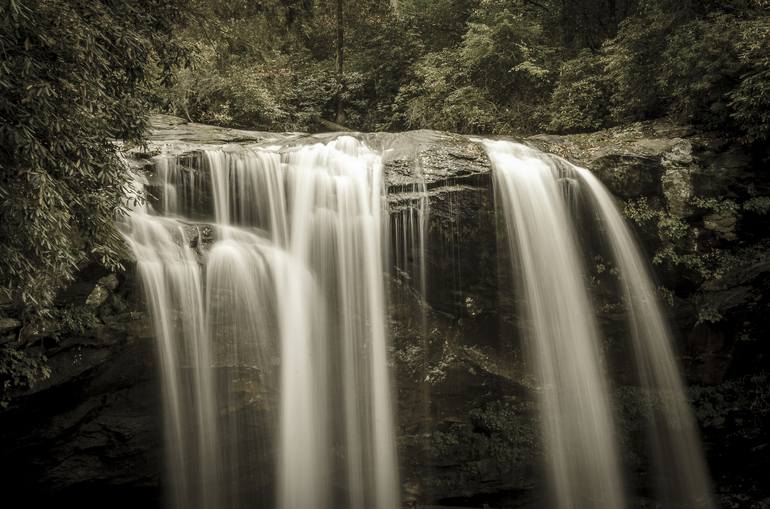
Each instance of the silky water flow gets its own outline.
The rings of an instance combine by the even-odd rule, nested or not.
[[[596,313],[586,287],[587,279],[575,219],[580,205],[588,205],[596,226],[618,269],[620,293],[625,308],[639,385],[649,408],[648,439],[657,503],[664,508],[713,508],[710,483],[693,414],[689,405],[672,346],[673,338],[650,272],[630,230],[610,194],[593,174],[564,160],[520,144],[499,140],[486,140],[482,142],[492,162],[497,196],[500,202],[512,264],[512,288],[518,293],[524,318],[522,328],[540,384],[542,435],[547,453],[548,477],[553,493],[552,505],[561,508],[618,508],[627,506],[612,408],[612,389],[602,348],[602,335],[595,322]]]
[[[137,190],[149,199],[133,209],[121,227],[135,255],[155,329],[164,401],[163,412],[171,506],[178,508],[237,508],[241,507],[387,509],[400,507],[394,408],[388,362],[388,332],[384,276],[387,258],[419,298],[423,337],[426,333],[429,194],[423,184],[388,205],[381,156],[350,135],[326,143],[213,147],[180,157],[158,155],[151,178],[137,177]],[[672,348],[672,336],[647,266],[612,197],[592,174],[563,160],[515,142],[484,140],[483,145],[493,165],[493,180],[511,263],[510,289],[520,309],[520,329],[537,379],[548,486],[546,504],[563,509],[628,507],[612,402],[613,386],[589,289],[576,211],[587,205],[617,267],[639,382],[651,409],[649,440],[659,502],[665,507],[712,508],[708,476],[696,427]]]
[[[172,506],[181,508],[261,507],[265,502],[244,497],[244,485],[275,485],[274,493],[262,490],[281,509],[336,507],[390,509],[400,506],[385,310],[383,226],[384,195],[381,158],[356,139],[343,136],[330,142],[288,147],[226,147],[206,149],[183,165],[174,157],[158,157],[154,178],[145,185],[160,199],[134,209],[122,227],[135,255],[156,329],[164,398],[166,445]],[[272,448],[275,461],[258,458]]]

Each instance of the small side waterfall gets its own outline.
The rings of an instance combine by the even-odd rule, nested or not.
[[[270,501],[251,500],[240,492],[252,484],[276,485],[275,493],[266,493],[280,509],[299,509],[333,507],[392,509],[400,505],[385,314],[382,169],[380,157],[354,138],[340,137],[329,143],[285,148],[211,149],[186,165],[161,157],[157,164],[158,216],[150,208],[135,211],[123,229],[134,251],[157,328],[164,387],[170,477],[175,508],[261,507]],[[270,448],[270,443],[277,444],[274,467],[267,473],[254,457]],[[275,425],[264,424],[264,415],[279,415]],[[207,240],[200,229],[212,231],[214,237]],[[210,224],[191,220],[208,215]]]
[[[427,294],[427,269],[426,264],[427,232],[430,210],[428,195],[425,183],[415,186],[413,193],[415,197],[406,203],[393,204],[391,209],[390,220],[393,266],[402,276],[412,280],[412,286],[419,294],[420,299],[424,302]]]
[[[609,407],[609,394],[599,349],[601,337],[592,320],[595,312],[584,287],[584,274],[574,236],[575,225],[568,216],[586,196],[618,268],[621,294],[627,310],[629,332],[641,387],[650,409],[649,435],[652,458],[650,466],[657,482],[657,500],[662,508],[714,508],[696,423],[689,406],[672,347],[673,339],[647,266],[627,224],[604,186],[587,170],[531,148],[506,141],[484,141],[484,145],[492,161],[517,280],[514,285],[522,292],[524,310],[531,329],[528,335],[542,386],[543,435],[549,454],[550,477],[558,507],[624,507]]]
[[[643,389],[650,399],[653,422],[650,432],[660,498],[675,507],[701,508],[708,509],[714,507],[711,495],[710,483],[694,417],[690,408],[672,347],[672,336],[646,263],[642,258],[631,232],[608,191],[589,171],[576,167],[575,171],[590,192],[620,272],[621,285],[625,300],[639,378]]]
[[[137,259],[137,268],[143,280],[145,292],[155,326],[165,402],[164,414],[167,460],[173,489],[172,500],[175,507],[213,507],[221,503],[218,491],[219,450],[214,387],[212,376],[212,351],[204,312],[202,272],[183,225],[175,220],[151,216],[144,206],[134,211],[125,227],[127,237]]]
[[[485,141],[484,145],[493,164],[495,183],[504,214],[510,250],[515,261],[516,288],[520,289],[527,323],[525,335],[530,339],[531,358],[539,376],[544,441],[548,454],[547,463],[553,488],[554,504],[560,508],[619,508],[625,506],[605,371],[598,343],[599,336],[588,294],[584,287],[584,272],[555,168],[535,150],[505,141]]]

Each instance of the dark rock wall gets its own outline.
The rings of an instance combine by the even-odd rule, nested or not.
[[[42,507],[49,503],[77,504],[81,507],[129,507],[158,501],[162,448],[160,413],[160,388],[156,377],[155,346],[150,323],[131,272],[117,276],[106,276],[94,267],[87,267],[81,273],[77,284],[59,299],[61,306],[89,316],[89,329],[74,331],[62,318],[30,320],[17,334],[20,341],[27,341],[31,350],[43,350],[49,359],[52,377],[13,400],[9,408],[0,413],[0,465],[5,500],[20,500],[28,507]]]
[[[500,235],[489,163],[481,148],[464,137],[427,131],[360,136],[384,152],[389,205],[396,213],[414,205],[419,196],[428,195],[426,307],[419,294],[418,274],[391,270],[390,305],[394,368],[398,390],[399,443],[405,500],[475,506],[537,506],[540,449],[532,380],[519,343],[506,249]],[[769,468],[768,351],[770,266],[765,245],[767,230],[761,197],[770,194],[758,163],[737,147],[713,137],[663,123],[645,123],[584,135],[531,137],[525,142],[591,169],[619,199],[629,203],[640,241],[655,265],[679,333],[677,346],[703,431],[720,498],[726,507],[753,507],[770,493],[760,476]],[[49,356],[52,378],[15,398],[10,407],[0,412],[0,466],[7,488],[38,504],[53,500],[76,500],[82,507],[151,505],[159,503],[163,455],[154,339],[135,276],[131,271],[115,277],[88,266],[77,284],[60,297],[60,306],[89,316],[88,326],[76,330],[68,322],[23,318],[7,305],[0,312],[1,335]],[[301,135],[232,132],[159,119],[155,126],[156,149],[168,142],[174,151],[193,154],[206,141],[264,140],[273,137],[306,141]],[[611,358],[624,356],[623,316],[613,299],[606,260],[593,260],[591,275]],[[633,438],[640,424],[631,390],[624,386],[618,396],[625,432]],[[146,155],[134,153],[133,165],[147,167]],[[414,245],[407,255],[414,262],[421,256]],[[179,162],[195,170],[194,155]],[[706,267],[696,264],[698,258],[708,258]],[[623,384],[621,364],[616,374]]]

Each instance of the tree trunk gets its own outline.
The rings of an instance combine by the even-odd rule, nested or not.
[[[342,96],[344,89],[344,32],[343,9],[343,4],[344,0],[336,0],[336,55],[337,89],[335,123],[342,123],[345,119],[343,109],[343,101]]]

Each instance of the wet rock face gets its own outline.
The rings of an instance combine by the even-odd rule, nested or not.
[[[531,497],[533,508],[538,506],[534,488],[540,478],[538,462],[540,451],[537,413],[530,377],[509,342],[500,339],[478,341],[480,327],[467,314],[462,318],[420,307],[420,300],[412,294],[404,294],[403,281],[393,280],[391,286],[391,308],[392,356],[398,393],[399,452],[405,503],[432,504],[469,503],[471,507],[516,499],[518,504]],[[414,310],[425,310],[425,317],[420,317]]]
[[[464,137],[432,132],[419,131],[392,135],[394,139],[379,141],[384,145],[392,144],[399,148],[398,153],[391,149],[385,149],[384,171],[388,194],[388,206],[395,221],[405,211],[422,206],[425,219],[423,244],[402,242],[398,235],[413,235],[415,231],[406,231],[402,227],[391,242],[393,249],[407,248],[407,253],[394,253],[415,262],[425,255],[425,288],[429,305],[434,309],[458,317],[477,318],[481,313],[494,313],[497,285],[495,212],[490,163],[481,146]],[[419,289],[418,274],[406,274],[412,278],[411,287]]]
[[[614,195],[623,198],[666,195],[673,201],[686,198],[691,191],[687,185],[689,181],[684,175],[688,166],[692,161],[692,144],[681,136],[688,134],[686,130],[674,126],[651,124],[639,124],[622,129],[603,131],[598,133],[563,136],[537,135],[529,138],[525,141],[543,151],[554,153],[591,170]]]
[[[392,360],[398,391],[399,446],[405,502],[435,503],[542,506],[535,493],[541,470],[534,387],[517,338],[505,245],[498,246],[499,233],[490,163],[480,146],[469,138],[429,130],[404,133],[352,134],[382,153],[390,219],[390,315],[393,347]],[[41,502],[71,500],[85,507],[108,505],[122,507],[159,504],[163,449],[160,398],[152,327],[134,274],[110,275],[92,267],[60,298],[62,307],[75,307],[92,318],[81,331],[69,329],[54,321],[29,322],[0,309],[0,342],[21,342],[48,355],[53,377],[17,398],[9,409],[0,412],[0,468],[10,489]],[[752,163],[742,151],[682,128],[660,123],[645,123],[589,134],[565,136],[535,136],[523,141],[591,169],[622,201],[644,198],[653,206],[699,232],[690,245],[693,252],[712,245],[729,247],[759,230],[762,220],[742,208],[705,210],[693,204],[693,197],[762,195],[747,167]],[[656,266],[664,284],[672,288],[681,341],[677,346],[690,379],[702,384],[718,384],[747,370],[767,366],[766,346],[736,338],[769,330],[768,318],[757,318],[769,296],[770,266],[760,260],[746,269],[733,271],[714,281],[695,281],[675,267]],[[162,151],[183,155],[179,163],[196,173],[201,148],[231,142],[256,143],[326,141],[335,135],[254,133],[194,125],[172,118],[157,118],[148,152],[131,152],[131,165],[151,175],[152,156]],[[662,247],[657,224],[638,231],[650,258]],[[187,237],[203,251],[212,238],[210,227],[191,225]],[[600,317],[608,328],[624,320],[616,308],[609,307]],[[713,308],[722,319],[700,320],[699,312]],[[416,219],[423,218],[421,242]],[[419,271],[424,249],[424,281]],[[744,323],[757,324],[749,332]]]
[[[481,146],[467,137],[433,131],[412,131],[398,134],[385,133],[365,136],[364,141],[383,153],[384,173],[389,195],[397,197],[400,192],[411,192],[415,185],[423,184],[429,190],[445,188],[455,182],[459,183],[474,176],[488,175],[491,170],[490,162]]]

